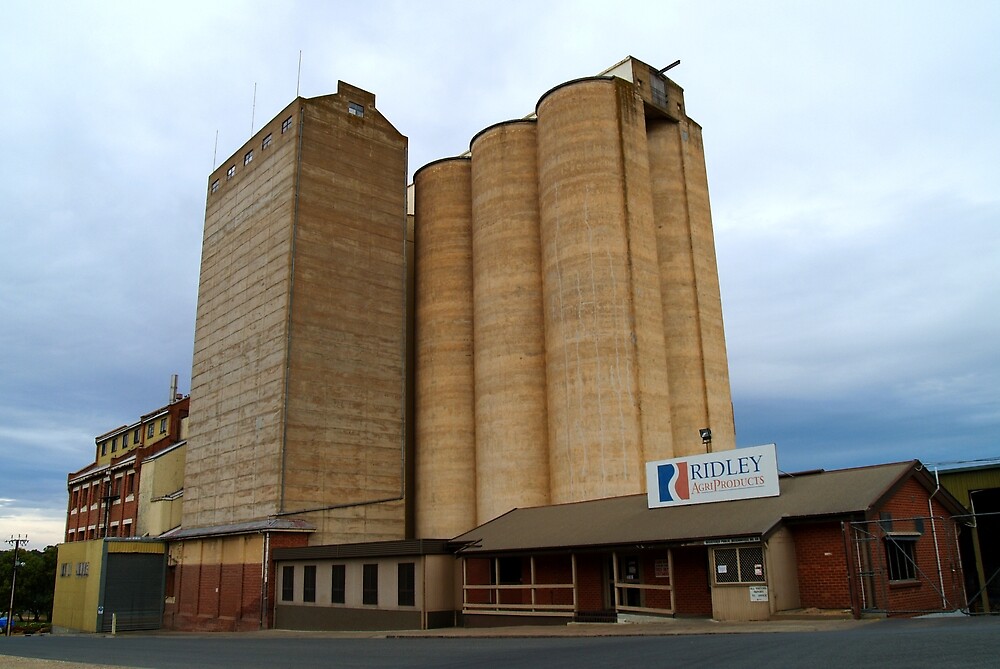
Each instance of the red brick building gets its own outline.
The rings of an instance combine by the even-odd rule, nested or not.
[[[618,619],[632,615],[710,616],[719,620],[761,620],[786,612],[816,609],[838,609],[856,616],[866,613],[905,615],[962,608],[966,604],[958,542],[964,510],[951,494],[939,487],[918,461],[781,476],[779,496],[667,508],[648,508],[645,494],[561,505],[514,510],[453,540],[464,563],[462,618],[465,625],[484,625]]]
[[[147,532],[140,528],[139,482],[143,461],[183,442],[182,424],[188,415],[189,396],[178,396],[175,401],[143,416],[136,422],[121,426],[95,438],[95,461],[79,470],[68,475],[68,502],[65,543],[104,538],[141,536]]]

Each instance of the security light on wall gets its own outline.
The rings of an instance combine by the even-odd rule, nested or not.
[[[710,428],[702,428],[698,431],[704,445],[708,445],[711,444],[712,438],[712,433]]]

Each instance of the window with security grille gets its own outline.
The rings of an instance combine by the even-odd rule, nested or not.
[[[915,550],[916,537],[902,537],[890,535],[886,537],[885,545],[887,570],[890,581],[916,580]]]
[[[763,546],[757,545],[753,546],[726,548],[717,548],[713,551],[715,580],[716,584],[765,583],[763,552]]]

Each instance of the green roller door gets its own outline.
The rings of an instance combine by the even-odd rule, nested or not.
[[[108,553],[107,558],[103,598],[103,614],[101,618],[101,632],[111,632],[112,620],[116,618],[116,631],[147,630],[161,628],[164,597],[165,560],[164,554]]]

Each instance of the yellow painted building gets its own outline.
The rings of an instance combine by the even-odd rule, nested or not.
[[[60,544],[58,548],[58,563],[52,622],[53,631],[109,632],[159,628],[162,623],[166,543],[154,540],[110,538]]]

